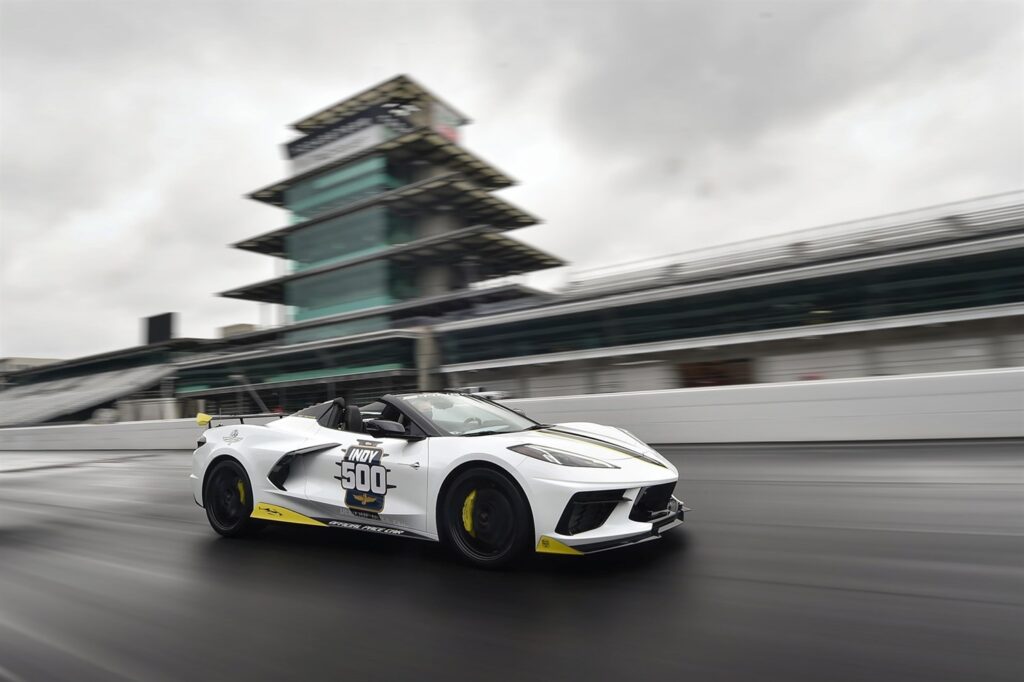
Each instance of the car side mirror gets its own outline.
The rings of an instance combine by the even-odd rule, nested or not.
[[[371,419],[366,421],[366,427],[371,430],[378,432],[382,435],[389,436],[402,436],[406,435],[406,430],[403,425],[396,421],[381,419]]]

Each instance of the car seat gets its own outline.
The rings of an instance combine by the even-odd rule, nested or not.
[[[350,405],[345,409],[344,416],[344,430],[351,432],[360,433],[364,432],[361,410],[355,405]]]

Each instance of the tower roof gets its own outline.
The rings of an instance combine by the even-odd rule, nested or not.
[[[470,123],[470,119],[443,100],[435,95],[408,76],[403,74],[392,78],[320,110],[293,123],[291,127],[301,132],[308,133],[329,125],[338,120],[372,106],[392,101],[406,101],[420,99],[426,99],[438,102],[460,119],[460,124]]]

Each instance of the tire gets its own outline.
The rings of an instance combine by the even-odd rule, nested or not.
[[[263,525],[251,517],[253,506],[253,499],[251,483],[242,465],[233,459],[225,459],[216,463],[210,471],[204,485],[203,500],[208,520],[212,528],[219,534],[226,537],[238,537],[250,534]]]
[[[521,558],[532,545],[532,515],[522,493],[508,476],[491,468],[477,467],[459,473],[447,488],[440,511],[439,527],[443,542],[465,561],[482,568],[502,568],[511,565]]]

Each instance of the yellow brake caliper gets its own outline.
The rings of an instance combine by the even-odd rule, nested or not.
[[[473,511],[476,494],[476,490],[474,490],[465,498],[462,510],[462,517],[463,527],[471,537],[475,537],[475,533],[473,527]]]
[[[240,500],[243,505],[246,503],[246,498],[245,494],[244,485],[240,479],[237,483],[237,488],[239,495]]]

